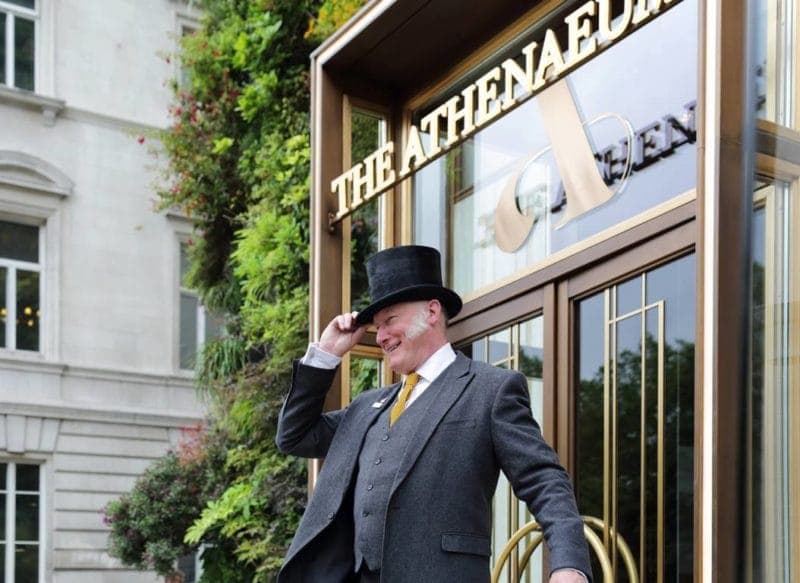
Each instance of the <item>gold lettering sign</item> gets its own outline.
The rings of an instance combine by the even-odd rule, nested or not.
[[[459,93],[433,109],[420,119],[419,127],[411,124],[403,151],[395,152],[394,143],[389,142],[331,182],[331,192],[337,199],[337,212],[330,217],[330,225],[334,224],[377,195],[387,190],[419,168],[469,136],[510,108],[555,83],[568,71],[590,58],[601,48],[606,48],[626,33],[652,19],[670,5],[676,4],[681,0],[624,0],[615,24],[611,10],[611,0],[588,0],[563,18],[567,33],[567,51],[562,47],[553,28],[546,29],[539,40],[531,42],[521,49],[517,59],[508,59],[485,73]],[[579,209],[595,207],[598,201],[577,202],[570,208]],[[426,149],[419,133],[426,132],[431,138]],[[395,153],[399,154],[400,170],[395,171]],[[602,190],[601,199],[610,196]],[[545,118],[545,126],[554,121]],[[579,182],[586,178],[574,177]]]

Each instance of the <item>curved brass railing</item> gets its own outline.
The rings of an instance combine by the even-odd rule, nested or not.
[[[532,540],[525,549],[519,561],[518,578],[519,582],[535,549],[541,544],[543,537],[541,527],[535,520],[527,523],[515,532],[503,549],[500,554],[491,575],[491,583],[498,583],[504,566],[521,540],[531,532],[535,532]],[[613,569],[604,545],[592,527],[603,533],[606,526],[600,519],[589,516],[583,516],[584,528],[584,535],[599,560],[605,583],[611,583],[613,579]],[[616,539],[616,544],[625,565],[630,583],[638,583],[639,579],[633,554],[623,537],[609,526],[610,535]]]

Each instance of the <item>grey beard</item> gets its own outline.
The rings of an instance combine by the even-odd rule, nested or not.
[[[413,339],[424,333],[429,327],[428,323],[425,321],[426,315],[426,311],[424,306],[414,317],[405,333],[406,338]]]

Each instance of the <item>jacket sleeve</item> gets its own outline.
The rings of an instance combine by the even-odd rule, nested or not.
[[[279,415],[275,444],[282,453],[311,458],[325,457],[340,421],[344,414],[344,410],[323,413],[325,398],[336,373],[336,369],[325,369],[308,366],[295,361],[293,365],[292,385]]]
[[[492,436],[494,449],[502,470],[508,478],[517,497],[525,502],[537,521],[542,527],[548,548],[551,573],[557,569],[570,568],[580,570],[592,581],[588,547],[584,536],[583,523],[578,511],[572,486],[568,474],[559,463],[556,453],[545,441],[531,412],[527,381],[521,373],[515,373],[506,377],[494,401],[492,408]]]

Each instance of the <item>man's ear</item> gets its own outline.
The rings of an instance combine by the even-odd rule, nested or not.
[[[427,309],[428,311],[428,320],[431,325],[439,321],[443,316],[443,309],[442,305],[440,301],[436,299],[432,299],[428,301]]]

